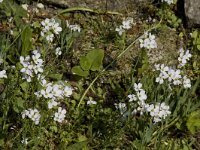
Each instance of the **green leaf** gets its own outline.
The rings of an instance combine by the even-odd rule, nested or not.
[[[0,139],[0,146],[3,146],[4,144],[4,139]]]
[[[92,62],[92,61],[85,56],[82,56],[80,59],[80,65],[83,70],[89,70],[91,68]]]
[[[197,45],[197,49],[200,50],[200,45]]]
[[[66,150],[82,150],[83,147],[87,146],[87,142],[85,141],[83,142],[76,143],[72,145],[67,147]]]
[[[194,111],[196,112],[192,112],[189,117],[187,121],[186,125],[189,131],[193,134],[199,130],[200,130],[200,111]]]
[[[24,83],[20,84],[20,86],[24,92],[28,91],[29,89],[29,84],[26,82],[22,82]]]
[[[87,71],[81,70],[83,69],[79,66],[76,66],[72,68],[73,75],[74,74],[81,76],[86,77],[89,75],[89,71]]]
[[[78,137],[78,141],[81,142],[88,140],[87,139],[87,137],[83,135],[79,135]]]
[[[24,108],[23,103],[24,105],[24,100],[21,98],[17,98],[16,101],[16,105],[20,108]]]
[[[192,38],[196,39],[198,35],[198,33],[196,29],[192,34]]]
[[[36,28],[40,28],[41,26],[39,22],[37,21],[33,23],[33,27]]]
[[[90,60],[92,64],[90,70],[95,71],[99,71],[101,66],[102,66],[102,62],[104,57],[104,50],[100,49],[95,49],[91,51],[87,54],[87,56],[86,57]]]
[[[27,54],[27,51],[30,51],[32,47],[32,31],[30,27],[26,27],[22,33],[21,37],[22,43],[22,54],[20,55],[24,55]]]
[[[48,74],[50,75],[46,76],[52,79],[61,80],[63,75],[61,74]]]

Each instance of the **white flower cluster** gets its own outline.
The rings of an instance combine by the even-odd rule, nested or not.
[[[66,110],[64,109],[61,108],[63,107],[59,107],[58,110],[59,111],[55,113],[54,117],[54,121],[56,121],[60,123],[64,120],[66,112]]]
[[[155,39],[155,35],[151,34],[152,33],[145,32],[144,36],[140,39],[139,40],[140,44],[140,48],[146,48],[150,50],[151,49],[157,48],[157,44]]]
[[[161,120],[166,118],[167,116],[171,114],[171,112],[169,110],[169,106],[167,105],[163,102],[164,103],[157,103],[156,105],[152,104],[148,105],[150,104],[146,104],[145,107],[145,109],[148,113],[149,111],[150,116],[153,117],[153,121],[156,123],[161,121]]]
[[[186,53],[182,47],[180,50],[179,48],[179,55],[178,60],[180,64],[179,63],[179,67],[181,67],[186,66],[184,65],[188,62],[186,61],[190,61],[189,60],[192,56],[189,51],[190,50],[186,50]]]
[[[140,83],[136,84],[135,82],[134,87],[135,92],[136,90],[136,94],[137,95],[133,94],[128,95],[129,101],[130,102],[136,101],[137,103],[137,107],[138,108],[134,109],[133,113],[135,113],[139,112],[141,116],[142,115],[146,112],[151,114],[150,115],[152,116],[155,123],[161,121],[162,117],[164,120],[171,112],[169,110],[169,106],[165,105],[165,103],[158,104],[154,105],[152,104],[150,105],[145,102],[145,101],[147,98],[147,96],[144,90],[143,88],[142,90],[142,84]]]
[[[146,103],[145,104],[145,99],[146,101],[147,97],[146,93],[144,89],[142,89],[142,84],[140,83],[136,84],[135,82],[134,84],[134,89],[136,93],[136,94],[137,95],[133,94],[128,95],[129,101],[130,102],[137,101],[138,106],[137,109],[134,110],[135,114],[136,112],[140,112],[141,116],[143,114],[145,110],[144,107]]]
[[[0,3],[4,2],[2,1],[4,0],[0,0]]]
[[[62,83],[55,83],[57,84],[53,83],[55,84],[51,83],[47,83],[45,79],[42,80],[42,83],[43,87],[45,88],[35,93],[35,95],[37,95],[39,97],[43,97],[49,99],[63,99],[65,97],[70,97],[72,95],[73,89],[71,87],[67,86],[66,86]]]
[[[169,4],[169,5],[174,3],[174,0],[162,0],[162,2],[165,2]]]
[[[122,23],[122,25],[121,25],[114,30],[117,31],[120,36],[126,31],[124,30],[126,30],[130,29],[133,24],[133,18],[127,17],[129,18],[124,19]]]
[[[164,65],[165,64],[158,64],[156,65],[155,66],[156,70],[159,71],[160,71],[159,77],[156,78],[156,82],[160,84],[163,84],[164,82],[164,80],[168,80],[170,82],[175,85],[179,85],[183,84],[184,88],[190,88],[191,86],[190,78],[189,80],[186,76],[182,77],[181,72],[181,70],[177,69],[173,69],[169,67]]]
[[[59,24],[59,23],[56,22],[55,19],[51,18],[53,19],[50,19],[46,18],[45,20],[41,22],[42,26],[41,36],[44,37],[46,37],[46,40],[49,42],[53,42],[54,36],[54,34],[58,35],[62,30],[62,29]]]
[[[2,70],[1,72],[0,70],[0,78],[7,78],[6,70]]]
[[[38,76],[39,77],[43,71],[43,60],[39,57],[41,57],[41,54],[36,50],[35,49],[32,53],[32,56],[25,56],[27,57],[20,56],[20,62],[23,66],[24,67],[20,70],[23,74],[23,79],[25,79],[28,81],[26,82],[31,82],[31,78],[34,77],[34,74]]]
[[[35,124],[38,125],[40,120],[41,115],[40,114],[38,110],[36,109],[27,109],[29,110],[25,110],[22,112],[22,116],[23,120],[26,116],[29,118],[33,121],[34,121]]]
[[[48,108],[50,109],[59,104],[59,103],[55,101],[58,99],[63,99],[65,97],[70,97],[72,95],[73,91],[74,90],[70,87],[65,85],[64,84],[63,82],[55,83],[46,83],[48,82],[44,79],[40,82],[42,82],[43,89],[37,92],[35,92],[35,94],[38,98],[43,97],[47,99],[51,99],[48,102]]]
[[[80,32],[81,30],[80,26],[76,24],[72,25],[69,24],[68,20],[66,20],[67,27],[72,31],[74,32],[78,31],[76,32]]]

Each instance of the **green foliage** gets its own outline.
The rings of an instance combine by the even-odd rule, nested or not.
[[[89,71],[88,70],[84,70],[79,66],[75,66],[72,68],[72,72],[77,75],[81,76],[86,77],[89,75]]]
[[[175,5],[169,6],[166,3],[159,8],[155,8],[155,5],[147,4],[152,10],[151,17],[158,12],[157,20],[162,20],[161,23],[156,22],[147,23],[141,18],[135,18],[135,24],[130,30],[125,30],[123,36],[117,35],[114,28],[118,27],[118,18],[121,22],[124,16],[116,16],[109,12],[108,14],[88,9],[80,9],[74,12],[75,8],[71,9],[69,14],[65,10],[65,15],[61,14],[52,17],[62,23],[62,34],[56,34],[52,43],[45,40],[41,35],[41,22],[44,17],[51,18],[52,14],[48,16],[44,10],[40,9],[38,14],[32,12],[32,6],[30,6],[31,11],[25,11],[21,6],[22,2],[31,4],[31,0],[18,0],[17,3],[13,0],[4,0],[0,5],[0,19],[5,18],[0,21],[0,39],[0,71],[6,70],[7,78],[0,77],[0,149],[39,149],[50,150],[59,149],[63,150],[118,149],[134,149],[139,150],[164,149],[181,149],[185,150],[194,149],[196,140],[195,137],[200,129],[200,115],[199,86],[200,80],[197,74],[199,70],[198,51],[200,48],[200,36],[197,30],[192,33],[192,39],[182,46],[192,50],[192,67],[190,64],[184,67],[181,75],[185,74],[191,81],[192,88],[185,89],[180,85],[174,86],[166,81],[162,84],[158,84],[155,80],[158,76],[157,72],[151,71],[155,68],[149,61],[149,56],[147,50],[139,48],[138,36],[146,31],[158,32],[162,31],[164,27],[171,28],[177,28],[181,26],[181,20],[177,17],[172,9]],[[134,83],[142,83],[142,87],[147,95],[146,104],[155,104],[164,102],[169,106],[171,114],[160,121],[162,122],[154,123],[152,118],[147,111],[141,114],[135,110],[145,109],[137,107],[139,102],[134,100],[131,103],[127,95],[134,93],[137,98],[138,94],[134,89]],[[22,65],[19,60],[20,56],[26,56],[31,54],[31,51],[37,49],[41,55],[43,70],[37,77],[35,72],[30,83],[21,77],[23,77]],[[45,88],[55,83],[59,83],[59,86],[53,86],[54,90],[49,88],[51,92],[59,95],[59,88],[63,85],[72,87],[73,94],[70,96],[56,98],[54,97],[47,98],[49,93]],[[30,108],[39,109],[41,117],[38,126],[28,117],[22,118],[22,112]],[[59,107],[66,110],[64,121],[60,122],[53,120]],[[73,24],[80,24],[81,28],[81,33],[72,31],[66,25],[66,18]],[[55,56],[55,48],[60,47],[63,55]],[[48,106],[49,102],[53,99],[59,104],[50,108]],[[40,90],[45,93],[42,97],[37,96]],[[25,71],[29,72],[33,66],[30,64]],[[125,108],[117,107],[117,104],[124,104]],[[70,95],[71,90],[61,89]],[[182,38],[190,39],[191,37],[184,37],[188,34],[182,34]],[[127,8],[126,12],[128,16],[132,17]],[[8,21],[8,17],[13,17],[13,21]],[[165,42],[171,46],[169,40]],[[162,47],[158,43],[158,48],[166,48]],[[178,35],[181,28],[175,33]],[[161,63],[168,64],[160,59]],[[11,29],[14,34],[9,34]],[[27,139],[27,144],[22,142]],[[172,62],[173,66],[178,65]],[[109,66],[104,69],[103,66]],[[85,13],[78,13],[81,11]]]
[[[191,35],[192,39],[192,42],[193,46],[199,50],[200,50],[200,35],[198,31],[199,30],[194,30],[196,31],[193,31]]]
[[[159,16],[163,19],[165,20],[167,25],[173,28],[178,29],[178,26],[179,28],[182,22],[182,20],[178,17],[176,15],[169,7],[165,7],[163,8],[158,10],[158,16]]]
[[[27,54],[29,54],[27,53],[31,50],[32,46],[32,32],[30,27],[25,27],[25,28],[22,33],[21,35],[22,45],[22,50],[21,55],[23,56]]]
[[[92,50],[85,56],[80,57],[80,66],[76,66],[72,68],[72,72],[77,75],[85,77],[87,77],[89,74],[90,69],[92,71],[100,71],[100,69],[102,66],[102,64],[104,56],[104,51],[100,49],[96,49]]]
[[[200,131],[200,111],[194,111],[196,112],[192,112],[189,116],[186,124],[189,131],[193,134],[194,134],[198,131]]]

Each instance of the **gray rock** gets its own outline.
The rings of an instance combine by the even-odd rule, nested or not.
[[[200,24],[200,0],[185,0],[185,4],[184,5],[185,9],[185,13],[188,23],[188,25],[189,27],[198,26],[199,28]]]
[[[97,9],[103,11],[109,10],[110,11],[117,11],[126,10],[128,8],[132,8],[137,5],[143,3],[151,2],[153,0],[39,0],[44,3],[53,5],[65,8],[78,7],[84,7],[92,9]]]

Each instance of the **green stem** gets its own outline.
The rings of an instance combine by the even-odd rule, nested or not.
[[[80,7],[72,7],[74,8],[69,8],[61,11],[58,15],[60,14],[73,12],[76,11],[80,11],[93,13],[98,14],[106,14],[115,15],[119,15],[123,16],[123,14],[117,12],[107,11],[101,11],[88,8]]]
[[[179,118],[180,117],[176,118],[167,125],[163,127],[162,128],[155,131],[152,135],[154,136],[169,128],[173,126],[179,119]],[[155,136],[152,140],[152,141],[156,140],[156,138]],[[153,143],[152,142],[147,146],[151,146]]]
[[[135,44],[138,40],[144,36],[144,34],[143,34],[137,38],[124,50],[108,65],[101,71],[99,73],[93,80],[85,91],[80,99],[79,103],[78,104],[78,109],[80,105],[85,97],[85,96],[91,87],[95,82],[108,68],[121,57]],[[158,28],[156,27],[160,27],[159,26],[162,21],[162,18],[159,23],[155,26],[154,26],[146,31],[147,32],[151,31],[152,30]]]

